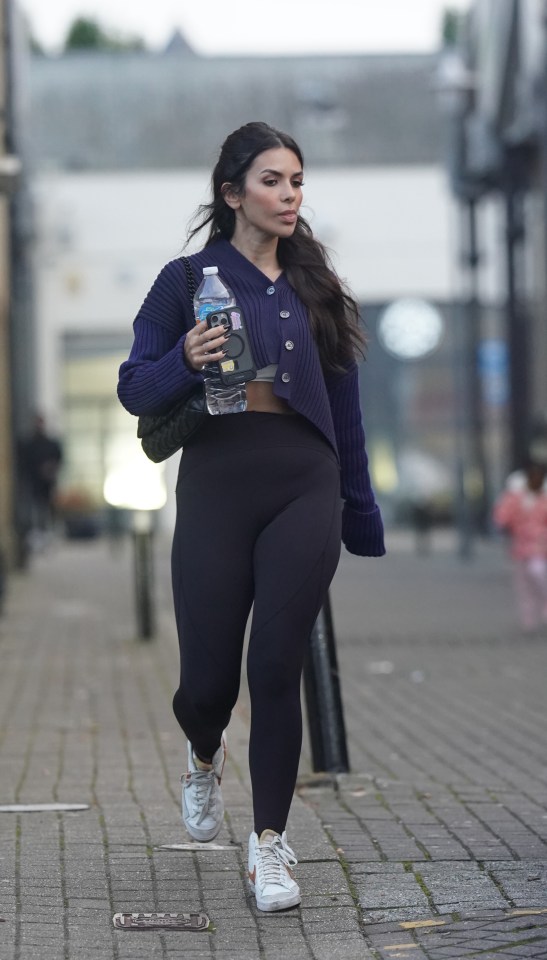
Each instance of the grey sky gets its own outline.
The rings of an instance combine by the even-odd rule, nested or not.
[[[202,54],[319,53],[422,51],[433,50],[438,46],[440,18],[444,7],[469,8],[469,0],[332,0],[240,0],[208,0],[204,3],[192,3],[185,0],[155,0],[147,4],[129,0],[18,0],[27,15],[36,38],[52,52],[59,48],[70,22],[78,15],[95,17],[108,27],[139,34],[153,47],[162,46],[175,27],[179,27],[196,50]]]

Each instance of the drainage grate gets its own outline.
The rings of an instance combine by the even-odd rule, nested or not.
[[[206,931],[209,925],[209,917],[203,913],[140,913],[118,913],[113,916],[114,928],[124,930],[172,930],[196,932]]]
[[[202,850],[211,852],[226,851],[231,851],[236,850],[241,847],[241,844],[234,844],[226,845],[216,844],[209,842],[195,842],[185,842],[177,844],[166,844],[158,846],[156,849],[164,850],[185,851],[197,851]]]

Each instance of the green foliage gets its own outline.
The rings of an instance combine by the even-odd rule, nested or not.
[[[118,52],[143,50],[145,46],[143,39],[136,36],[125,36],[121,34],[107,31],[94,19],[85,17],[78,17],[72,23],[68,30],[64,45],[64,51],[83,50],[89,50]]]
[[[459,40],[463,20],[463,16],[461,12],[454,8],[445,8],[442,15],[442,23],[441,27],[442,41],[444,47],[453,47],[457,45]]]

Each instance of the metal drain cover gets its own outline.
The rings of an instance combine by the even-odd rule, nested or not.
[[[13,813],[52,812],[75,812],[89,809],[89,804],[67,803],[25,803],[17,804],[0,804],[0,813],[4,812]]]
[[[166,850],[183,851],[198,851],[202,850],[207,852],[230,851],[236,850],[241,847],[241,844],[234,844],[224,845],[207,842],[192,841],[178,844],[163,844],[156,849]]]
[[[199,932],[207,930],[209,923],[209,917],[203,913],[157,913],[136,912],[132,913],[118,913],[113,916],[113,923],[115,928],[125,930],[185,930],[193,932]]]

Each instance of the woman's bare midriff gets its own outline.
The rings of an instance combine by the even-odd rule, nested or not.
[[[275,395],[273,391],[273,384],[266,381],[252,381],[247,383],[247,412],[258,412],[288,414],[294,413],[287,402]]]

